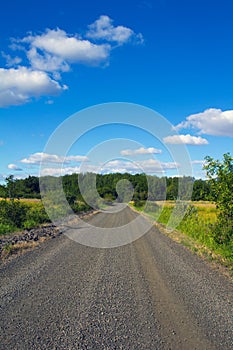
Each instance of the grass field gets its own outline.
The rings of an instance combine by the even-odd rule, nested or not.
[[[208,224],[213,224],[216,222],[217,218],[217,213],[216,206],[214,203],[201,201],[199,202],[195,202],[193,201],[188,204],[196,208],[197,212],[198,219],[203,219],[205,225]],[[175,206],[175,202],[173,201],[167,201],[162,203],[160,202],[156,202],[159,206],[163,206],[163,209],[160,216],[159,221],[165,224],[167,224],[166,218],[165,221],[163,218],[169,216],[165,214],[169,214],[170,217],[172,211]]]
[[[208,202],[191,202],[184,204],[188,207],[185,215],[175,207],[175,202],[171,201],[166,201],[164,202],[152,202],[144,211],[144,207],[135,207],[135,209],[154,219],[158,224],[162,224],[166,231],[172,238],[187,246],[193,250],[212,259],[217,260],[229,268],[233,269],[233,247],[232,243],[228,244],[218,244],[214,241],[212,233],[214,229],[214,226],[217,220],[217,210],[215,204]],[[174,215],[174,224],[171,218],[172,212]],[[180,214],[183,219],[178,219]]]

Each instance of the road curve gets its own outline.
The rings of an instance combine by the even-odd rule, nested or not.
[[[188,350],[223,349],[233,349],[233,337],[232,305],[233,287],[231,282],[189,251],[160,232],[157,228],[153,227],[148,233],[130,244],[110,249],[88,247],[77,243],[63,235],[44,243],[33,251],[27,253],[0,267],[0,288],[1,310],[0,325],[1,329],[0,342],[0,349],[47,349],[137,349],[141,350],[170,349]],[[100,213],[90,219],[90,223],[97,227],[118,227],[134,220],[136,214],[128,207],[119,212]]]

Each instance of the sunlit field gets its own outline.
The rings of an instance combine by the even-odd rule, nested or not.
[[[232,265],[233,259],[233,247],[231,243],[227,245],[225,244],[217,244],[213,237],[215,226],[217,219],[217,212],[216,205],[210,202],[199,201],[201,202],[191,202],[181,204],[187,206],[185,215],[181,214],[183,218],[178,224],[173,232],[172,237],[187,245],[189,245],[196,250],[200,249],[201,251],[205,250],[212,257],[216,257],[228,266]],[[175,206],[175,201],[166,201],[164,202],[152,202],[150,206],[148,206],[148,210],[144,210],[144,207],[134,207],[139,211],[143,211],[147,215],[154,219],[158,223],[168,228],[167,225],[170,219],[173,210]],[[186,240],[181,237],[178,238],[179,232],[190,239]],[[179,215],[179,211],[178,209],[177,215]]]
[[[205,201],[193,201],[188,203],[193,206],[197,209],[198,216],[200,220],[201,218],[205,220],[205,223],[212,223],[216,222],[217,216],[217,214],[216,205],[213,203]],[[175,205],[175,201],[169,201],[161,202],[157,201],[156,204],[160,205],[158,206],[163,206],[163,210],[161,214],[162,217],[165,216],[165,212],[171,214],[171,212]],[[165,224],[168,222],[162,222]]]
[[[25,203],[36,203],[41,202],[41,200],[37,198],[22,198],[18,199],[20,202]],[[5,200],[4,198],[0,198],[0,202],[2,200]],[[10,201],[10,200],[9,198],[5,199],[8,201]]]

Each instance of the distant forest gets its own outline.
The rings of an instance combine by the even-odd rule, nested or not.
[[[55,189],[58,181],[62,181],[63,186],[67,199],[71,204],[78,200],[84,201],[83,200],[79,187],[79,181],[86,177],[92,179],[96,182],[96,187],[100,196],[107,201],[112,201],[119,197],[119,193],[117,193],[116,186],[119,181],[125,179],[131,182],[134,190],[132,199],[135,201],[142,201],[149,200],[153,201],[158,200],[174,200],[178,199],[183,200],[190,199],[190,193],[192,193],[191,198],[194,201],[205,200],[203,201],[212,200],[211,187],[209,181],[200,179],[195,179],[192,177],[164,177],[150,176],[143,174],[138,174],[132,175],[127,173],[123,174],[119,173],[101,175],[89,173],[87,174],[79,174],[65,175],[61,177],[47,176],[43,178],[43,182],[51,189]],[[6,185],[0,185],[0,198],[40,198],[40,189],[39,178],[34,176],[30,176],[24,179],[16,179],[11,175],[6,180]]]

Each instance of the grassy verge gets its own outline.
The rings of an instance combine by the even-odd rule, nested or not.
[[[186,246],[193,251],[211,260],[219,262],[233,272],[233,246],[232,242],[228,244],[217,244],[213,238],[212,234],[217,217],[216,209],[214,204],[206,202],[193,202],[187,206],[187,211],[183,218],[174,229],[170,230],[167,224],[172,224],[171,219],[172,212],[175,210],[173,202],[165,202],[163,206],[158,203],[152,203],[145,208],[140,206],[134,206],[135,210],[142,212],[146,215],[155,220],[156,224],[162,226],[164,232],[172,238]]]
[[[47,213],[41,200],[27,199],[14,200],[4,199],[0,200],[0,237],[4,235],[12,233],[26,229],[30,229],[39,227],[44,224],[51,222],[51,221]],[[58,200],[57,206],[52,200],[47,206],[47,211],[49,208],[49,213],[51,218],[61,217],[66,216],[67,212],[67,206],[65,203],[64,207],[62,202]],[[91,208],[85,203],[81,201],[77,201],[71,205],[73,212],[77,214],[89,212]]]
[[[36,241],[28,242],[23,242],[12,245],[13,244],[8,244],[3,247],[0,258],[2,261],[5,260],[13,255],[16,255],[24,253],[27,251],[33,250],[34,248],[38,246],[40,242],[46,240],[44,239],[40,239],[40,241],[34,242]]]

